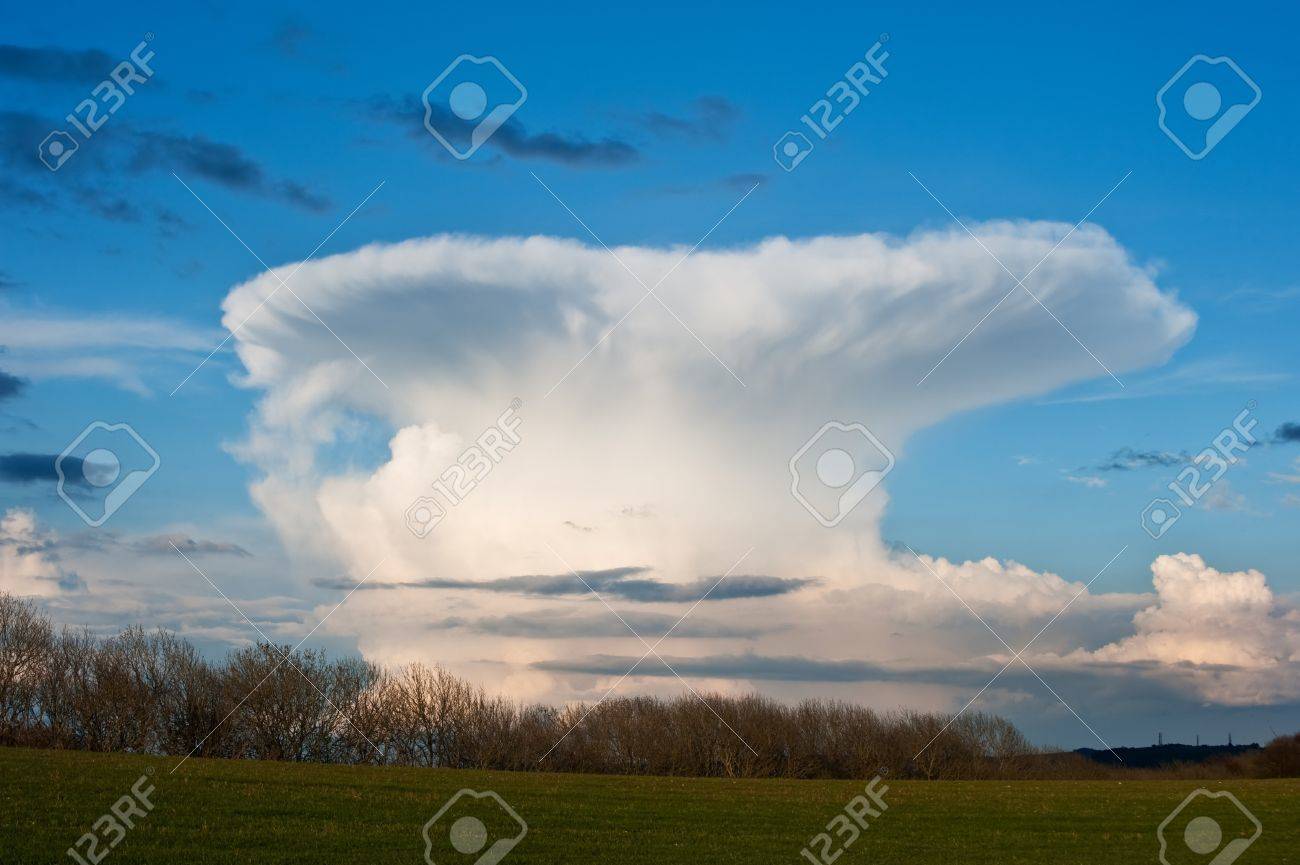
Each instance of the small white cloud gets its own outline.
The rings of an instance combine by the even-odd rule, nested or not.
[[[1266,473],[1266,482],[1277,484],[1287,484],[1291,485],[1300,484],[1300,458],[1295,458],[1292,463],[1295,473],[1288,473],[1270,472]]]
[[[1244,512],[1248,510],[1246,497],[1232,488],[1227,479],[1218,481],[1198,503],[1206,510],[1222,512]]]
[[[1300,616],[1278,605],[1264,575],[1256,570],[1221,572],[1211,567],[1198,555],[1180,553],[1158,557],[1151,568],[1158,601],[1134,616],[1135,634],[1090,653],[1078,652],[1073,657],[1093,661],[1161,664],[1173,676],[1186,674],[1204,699],[1221,704],[1260,704],[1300,699]]]
[[[1090,488],[1105,488],[1108,484],[1108,480],[1095,476],[1084,476],[1068,474],[1064,476],[1066,481],[1084,486]]]
[[[34,513],[28,509],[10,508],[0,518],[0,590],[19,596],[49,597],[79,587],[80,581],[76,575],[64,569],[51,548],[52,540],[50,536],[39,530]]]

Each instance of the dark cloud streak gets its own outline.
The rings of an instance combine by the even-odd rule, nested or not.
[[[252,557],[250,553],[242,547],[231,542],[197,539],[179,534],[171,534],[146,537],[129,543],[129,548],[136,552],[144,554],[161,554],[174,555],[178,550],[188,556],[203,555],[229,555],[242,558]]]
[[[737,626],[693,617],[679,623],[678,617],[658,614],[629,612],[619,613],[624,622],[604,611],[595,615],[570,615],[549,608],[522,614],[472,619],[452,617],[432,623],[430,627],[437,630],[456,629],[498,636],[538,639],[635,638],[628,625],[638,634],[647,637],[657,637],[671,630],[674,636],[709,639],[749,639],[781,629],[777,627]]]
[[[956,685],[982,684],[980,677],[988,678],[984,669],[907,669],[893,668],[867,661],[818,659],[800,656],[766,656],[746,653],[739,655],[721,655],[698,657],[669,657],[668,662],[681,676],[778,681],[846,683],[870,681],[926,681]],[[601,654],[578,658],[557,659],[535,662],[530,666],[543,671],[600,675],[622,675],[637,661],[636,657],[605,655]],[[651,676],[670,676],[674,674],[665,666],[648,664],[638,670],[640,674]]]
[[[15,398],[20,395],[27,385],[24,380],[17,377],[0,369],[0,402]]]
[[[482,581],[437,578],[408,582],[366,582],[360,588],[364,590],[433,589],[485,591],[544,597],[579,596],[595,591],[599,594],[639,603],[675,602],[693,602],[702,598],[711,601],[783,595],[814,584],[816,580],[787,578],[762,575],[735,575],[720,581],[718,577],[706,577],[681,585],[638,576],[649,571],[646,567],[633,566],[610,569],[578,572],[577,578],[572,574],[515,576]],[[352,590],[354,583],[346,579],[316,579],[312,583],[322,588]]]
[[[182,176],[195,175],[232,189],[281,200],[304,209],[320,212],[330,208],[330,201],[325,197],[312,192],[301,184],[289,180],[275,181],[270,179],[263,168],[236,146],[210,140],[200,136],[181,136],[158,133],[142,133],[136,136],[136,149],[128,167],[136,173],[151,169],[173,170]]]
[[[53,47],[34,48],[3,43],[0,47],[0,76],[45,82],[76,82],[92,84],[103,78],[113,69],[114,62],[108,54],[97,49],[71,50]]]
[[[1148,468],[1167,468],[1185,464],[1191,461],[1191,455],[1186,452],[1175,453],[1164,451],[1139,451],[1129,447],[1124,447],[1115,451],[1103,462],[1092,468],[1098,471],[1131,471]]]
[[[641,157],[640,151],[631,143],[618,138],[608,137],[594,141],[582,136],[548,132],[530,135],[517,116],[511,118],[496,131],[486,146],[503,152],[509,156],[522,159],[542,159],[579,168],[617,167],[638,161]],[[421,101],[414,97],[395,97],[382,94],[351,103],[373,118],[405,129],[408,137],[438,146],[424,125],[425,110]],[[437,109],[434,118],[434,126],[443,125],[448,129],[464,129],[466,124],[447,109]]]
[[[0,204],[39,209],[65,201],[112,222],[141,222],[142,214],[130,195],[118,195],[103,179],[120,176],[123,166],[131,176],[153,171],[172,171],[188,182],[195,176],[235,191],[279,201],[314,213],[330,209],[330,199],[295,181],[276,178],[239,147],[200,136],[178,135],[133,127],[128,121],[117,119],[96,137],[96,147],[82,147],[72,157],[76,173],[59,175],[73,178],[57,187],[66,189],[66,199],[53,198],[42,191],[50,173],[39,161],[37,147],[49,131],[63,125],[26,112],[0,111],[0,164],[12,170],[0,177]],[[92,183],[75,179],[94,176]]]
[[[46,481],[57,481],[58,475],[55,469],[56,454],[13,453],[0,455],[0,481],[25,484]],[[74,457],[67,457],[64,462],[69,483],[84,483],[81,459]]]
[[[641,116],[640,123],[654,135],[663,138],[676,136],[719,141],[727,137],[740,114],[739,108],[724,97],[711,95],[700,97],[693,102],[688,116],[671,115],[660,112],[649,112]]]
[[[1275,432],[1271,441],[1276,444],[1300,443],[1300,423],[1294,422],[1285,422],[1279,426]]]
[[[639,161],[640,154],[636,147],[625,141],[610,137],[595,141],[578,136],[567,136],[553,131],[530,135],[521,124],[512,118],[497,131],[490,141],[511,156],[524,159],[543,159],[575,167],[615,167]]]
[[[198,539],[179,533],[156,535],[125,539],[113,533],[101,531],[74,535],[58,541],[56,546],[69,549],[95,553],[116,553],[125,552],[152,556],[159,555],[175,557],[177,549],[187,556],[214,555],[228,555],[248,559],[253,555],[242,547],[232,542]]]

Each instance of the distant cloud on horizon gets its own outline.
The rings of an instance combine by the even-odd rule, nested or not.
[[[404,582],[367,581],[358,587],[356,581],[336,578],[319,578],[312,581],[313,585],[328,589],[377,591],[407,589],[438,589],[479,591],[537,596],[585,596],[592,591],[627,601],[643,603],[717,601],[782,595],[816,584],[814,579],[782,578],[764,575],[741,575],[704,577],[689,583],[679,584],[639,577],[651,569],[644,567],[630,566],[601,570],[579,571],[575,574],[526,575],[484,580],[434,578]]]
[[[657,638],[670,630],[675,637],[701,639],[751,639],[780,630],[785,626],[743,623],[734,624],[693,616],[682,619],[678,616],[629,610],[616,617],[602,609],[590,614],[562,610],[546,609],[501,616],[488,616],[476,618],[451,617],[429,623],[432,630],[462,630],[497,636],[548,640],[632,637],[632,630],[648,639]]]

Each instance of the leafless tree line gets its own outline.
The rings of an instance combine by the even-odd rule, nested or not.
[[[820,700],[790,706],[759,696],[619,697],[562,707],[518,703],[490,695],[443,669],[415,663],[391,670],[354,658],[328,659],[323,652],[263,643],[232,651],[222,663],[205,659],[190,643],[168,632],[130,628],[107,640],[66,628],[58,632],[31,602],[0,593],[0,744],[209,757],[462,768],[729,777],[862,778],[886,771],[893,777],[960,779],[1035,777],[1099,777],[1111,771],[1071,755],[1040,754],[1007,720],[982,714],[947,715],[906,711],[880,713],[858,705]]]

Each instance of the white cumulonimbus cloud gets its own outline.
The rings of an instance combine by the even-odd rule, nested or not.
[[[562,672],[556,659],[643,651],[631,633],[617,645],[602,626],[584,638],[580,629],[601,606],[586,591],[560,592],[544,577],[591,572],[617,608],[635,606],[643,621],[670,623],[686,608],[665,589],[733,573],[742,589],[728,600],[701,604],[697,626],[672,638],[672,654],[705,657],[899,658],[928,665],[971,656],[958,633],[918,640],[902,653],[893,634],[909,622],[966,617],[929,569],[949,578],[966,601],[1007,622],[1054,613],[1084,586],[1007,561],[953,562],[893,552],[879,538],[888,480],[832,530],[821,527],[790,493],[790,457],[828,420],[863,423],[902,461],[910,434],[957,413],[1162,363],[1192,335],[1196,319],[1101,227],[1007,220],[972,227],[982,243],[1016,274],[1038,266],[1024,290],[962,230],[766,241],[750,246],[688,254],[686,248],[598,247],[551,237],[493,238],[446,235],[368,247],[267,273],[234,288],[223,304],[249,386],[262,391],[246,438],[232,449],[261,472],[251,492],[289,549],[303,584],[324,573],[373,578],[330,619],[327,629],[354,635],[364,654],[381,662],[431,658],[522,697],[566,698],[597,693],[617,676]],[[423,539],[407,531],[404,510],[516,399],[522,441]],[[1135,612],[1151,597],[1085,594],[1074,610]],[[749,687],[720,674],[712,688]]]
[[[1151,566],[1157,602],[1134,615],[1134,634],[1090,653],[1079,652],[1080,659],[1106,663],[1152,663],[1181,669],[1204,696],[1226,704],[1254,705],[1294,700],[1300,691],[1300,614],[1279,604],[1260,571],[1221,572],[1207,565],[1198,554],[1161,555]]]

